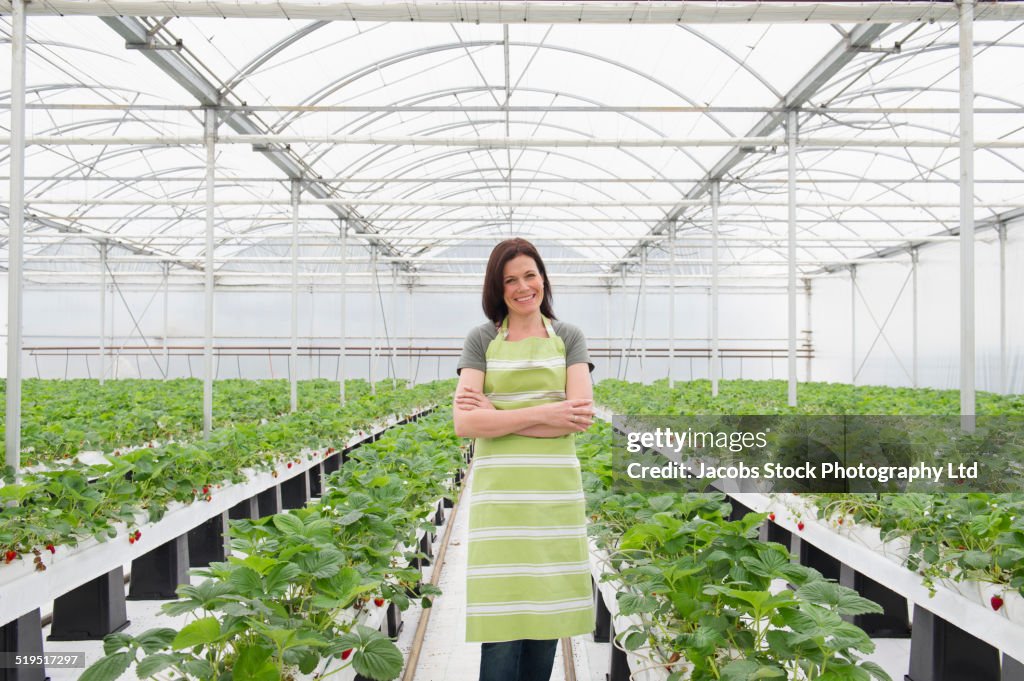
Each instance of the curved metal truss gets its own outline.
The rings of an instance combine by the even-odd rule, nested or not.
[[[141,272],[186,269],[203,272],[206,257],[205,156],[202,145],[173,145],[175,139],[203,140],[203,112],[214,110],[219,134],[266,135],[266,143],[217,145],[213,266],[225,277],[236,271],[279,271],[274,259],[286,261],[293,220],[292,186],[298,182],[302,258],[329,272],[342,223],[368,235],[357,259],[367,264],[374,248],[385,263],[398,263],[405,275],[478,270],[488,242],[510,232],[565,242],[581,271],[610,276],[637,268],[643,250],[664,248],[671,228],[695,244],[694,259],[707,256],[714,185],[723,235],[732,239],[726,268],[755,277],[783,272],[788,256],[778,244],[786,229],[787,154],[782,141],[788,112],[794,111],[801,138],[841,139],[839,147],[801,147],[796,154],[795,194],[799,210],[798,275],[814,276],[956,232],[960,219],[947,194],[958,181],[956,24],[925,23],[789,26],[784,24],[633,27],[627,32],[596,26],[374,24],[313,21],[296,28],[287,22],[256,26],[258,39],[240,38],[250,23],[224,32],[201,19],[127,17],[40,19],[29,19],[28,137],[50,137],[52,143],[28,148],[27,272],[95,273],[98,243],[109,244],[108,266]],[[1021,23],[994,21],[975,24],[978,137],[1012,144],[976,150],[978,218],[996,225],[1024,201],[1024,158],[1013,140],[1021,138],[1023,93],[992,89],[1020,49]],[[405,141],[440,139],[566,140],[563,146],[423,146]],[[634,140],[720,139],[714,146],[639,147]],[[334,144],[331,140],[391,139],[383,144]],[[708,272],[681,259],[678,272]],[[109,138],[110,144],[81,146],[92,138]]]

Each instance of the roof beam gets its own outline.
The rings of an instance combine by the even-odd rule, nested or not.
[[[198,272],[203,272],[204,268],[187,258],[183,258],[170,252],[150,248],[142,246],[131,240],[98,230],[92,230],[53,220],[30,212],[25,212],[25,219],[43,227],[65,234],[72,234],[85,236],[117,246],[137,255],[142,255]],[[10,215],[9,206],[0,205],[0,214],[7,219]]]
[[[773,108],[762,116],[743,137],[768,137],[782,126],[789,110],[797,109],[805,105],[819,90],[860,52],[869,47],[888,28],[889,24],[873,23],[863,23],[857,25],[810,70],[805,74]],[[702,180],[695,184],[682,200],[693,201],[709,193],[713,182],[724,179],[753,149],[747,145],[737,144],[724,154]],[[680,218],[688,206],[682,203],[669,211],[666,218],[658,222],[651,230],[651,234],[667,234],[669,225]],[[647,242],[643,242],[632,247],[623,258],[627,261],[637,256]],[[619,271],[624,265],[616,266],[612,271]]]
[[[954,238],[960,236],[960,227],[956,226],[944,231],[934,233],[928,237],[920,237],[916,239],[912,237],[906,238],[906,243],[881,249],[872,254],[858,257],[858,262],[869,259],[881,260],[889,257],[906,253],[922,247],[942,242],[935,239],[935,237],[943,237]],[[997,229],[1001,225],[1009,225],[1024,219],[1024,208],[1018,208],[975,222],[975,231],[987,229]],[[812,275],[829,274],[849,268],[847,266],[824,266],[820,271],[812,273]]]
[[[206,107],[219,107],[226,93],[222,93],[219,88],[187,61],[180,51],[163,49],[148,49],[140,48],[143,54]],[[288,147],[254,146],[254,150],[263,154],[290,179],[302,181],[308,193],[319,199],[332,198],[333,190],[310,165]],[[146,26],[140,19],[124,16],[102,17],[103,22],[125,39],[127,45],[144,45],[152,39]],[[224,115],[224,122],[238,134],[265,135],[273,131],[247,111],[233,111]],[[352,209],[341,206],[331,206],[330,210],[340,218],[348,220],[350,225],[360,234],[375,234],[377,230],[365,219]],[[397,256],[401,254],[382,237],[373,240],[387,255]]]

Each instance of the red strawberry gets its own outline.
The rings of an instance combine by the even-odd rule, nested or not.
[[[838,524],[841,525],[843,524],[843,518],[839,518],[838,520]]]
[[[204,495],[209,494],[209,487],[208,485],[204,485],[202,489]]]
[[[8,550],[5,554],[5,562],[9,564],[18,556],[17,552],[12,550]]]
[[[55,554],[55,546],[52,544],[46,544],[45,549],[50,551],[52,553],[50,554]]]
[[[135,539],[134,535],[129,535],[128,540],[130,544],[134,544],[136,540]]]
[[[384,605],[385,601],[386,600],[380,597],[378,597],[374,599],[374,604],[378,607],[380,607]]]
[[[1003,598],[997,595],[993,595],[990,600],[990,603],[993,610],[998,611],[1003,606],[1004,602]]]
[[[347,660],[351,655],[353,651],[353,649],[347,649],[341,653],[341,656],[342,660]]]
[[[140,532],[142,531],[137,529],[134,534],[134,538],[137,540],[141,539],[142,533]]]
[[[770,521],[774,522],[776,518],[776,514],[774,512],[770,512],[772,513],[769,513],[768,517]]]
[[[803,522],[801,521],[797,524],[798,530],[802,531],[803,530],[805,526]]]
[[[293,465],[293,463],[289,461],[287,464],[287,468],[289,468],[290,469]]]

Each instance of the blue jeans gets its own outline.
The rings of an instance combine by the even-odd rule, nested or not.
[[[481,661],[479,681],[549,681],[551,675],[558,639],[546,640],[533,640],[527,639],[504,642],[481,643]]]

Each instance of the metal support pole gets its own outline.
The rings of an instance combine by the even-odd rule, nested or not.
[[[911,249],[912,285],[912,387],[916,388],[919,387],[919,375],[918,370],[919,364],[918,341],[918,274],[919,252],[917,248]]]
[[[973,417],[975,413],[975,336],[974,205],[974,166],[973,162],[974,142],[974,129],[973,28],[974,0],[959,0],[960,138],[960,276],[960,334],[961,338],[960,359],[960,404],[962,417]],[[964,419],[964,428],[973,431],[973,419]]]
[[[413,367],[413,354],[411,349],[413,345],[414,311],[413,298],[413,286],[411,280],[407,289],[408,290],[406,315],[407,327],[407,335],[408,345],[410,349],[407,358],[407,379],[411,388],[412,386],[413,376],[414,372]]]
[[[619,372],[617,372],[617,377],[625,381],[629,360],[633,352],[633,339],[635,334],[627,328],[628,320],[628,315],[622,315],[622,321],[620,327],[620,340],[622,344],[620,347],[620,353]],[[623,267],[620,271],[621,273],[622,299],[623,297],[622,310],[630,310],[629,299],[629,293],[626,285],[627,277],[627,268]],[[629,343],[627,348],[627,338]]]
[[[299,206],[300,183],[298,179],[293,179],[291,185],[292,220],[291,249],[291,304],[290,337],[291,343],[289,360],[290,410],[293,414],[298,408],[297,384],[298,364],[297,335],[298,331],[298,240],[299,222],[298,218]]]
[[[1006,261],[1007,225],[1002,223],[998,225],[999,241],[999,299],[1000,333],[999,391],[1003,394],[1008,394],[1010,390],[1008,374],[1006,304]]]
[[[611,316],[612,302],[612,287],[610,283],[607,288],[606,305],[606,322],[605,326],[606,330],[606,337],[608,345],[607,368],[607,378],[613,377],[612,370],[613,359],[612,356]]]
[[[348,223],[347,219],[342,219],[340,229],[340,284],[341,288],[340,295],[340,322],[339,345],[339,379],[340,405],[344,406],[346,401],[345,390],[347,341],[346,334],[347,271],[346,266],[347,240]]]
[[[371,334],[369,350],[369,368],[368,372],[371,389],[371,395],[376,395],[375,384],[375,368],[377,333],[377,295],[379,295],[379,280],[377,270],[377,248],[375,244],[370,244],[371,258],[371,267],[372,285],[370,289],[368,298],[369,308],[368,312],[371,320]]]
[[[206,172],[205,184],[206,188],[205,226],[204,301],[205,318],[204,323],[203,404],[203,428],[204,438],[208,438],[212,429],[213,399],[213,361],[214,305],[214,273],[215,181],[215,151],[217,127],[217,111],[209,107],[205,112]]]
[[[805,332],[807,356],[805,362],[805,381],[809,383],[812,381],[812,346],[813,330],[812,321],[812,279],[808,277],[803,280],[804,284],[805,304],[805,323],[806,327]]]
[[[110,370],[110,377],[115,380],[119,378],[119,361],[120,349],[115,349],[116,341],[116,323],[117,297],[115,294],[117,290],[116,277],[114,272],[110,272],[110,276],[111,284],[109,290],[111,300],[110,309],[110,319],[107,336],[109,340],[109,354],[111,355]],[[109,265],[109,252],[107,262]]]
[[[164,273],[163,318],[163,349],[164,371],[164,380],[169,379],[169,285],[170,263],[166,262],[163,265]]]
[[[857,377],[856,342],[856,278],[857,270],[856,265],[850,265],[851,295],[851,309],[851,329],[850,333],[851,351],[851,384],[855,385]]]
[[[667,373],[668,385],[671,390],[674,386],[673,370],[675,349],[675,284],[676,252],[676,238],[677,222],[673,220],[669,226],[670,231],[669,246],[669,283],[668,344],[668,368]]]
[[[99,357],[100,361],[99,374],[99,385],[104,385],[106,370],[106,338],[107,334],[106,323],[106,289],[107,255],[108,245],[105,241],[100,244],[100,284]]]
[[[711,294],[711,379],[712,397],[717,397],[719,392],[720,366],[719,321],[719,240],[720,236],[719,221],[720,183],[716,179],[712,184],[712,251]]]
[[[648,309],[647,302],[647,290],[646,286],[647,276],[647,248],[645,243],[641,250],[640,318],[641,330],[640,375],[641,384],[646,384],[647,354],[647,313]]]
[[[21,378],[23,282],[22,278],[24,225],[25,128],[26,16],[24,0],[12,0],[11,85],[10,164],[9,196],[10,210],[9,218],[8,307],[6,398],[5,464],[17,473],[20,465],[21,425]]]
[[[797,377],[796,336],[797,330],[796,289],[796,162],[797,124],[797,111],[790,111],[788,115],[787,128],[788,168],[788,215],[789,221],[788,240],[788,406],[797,406]]]
[[[398,302],[398,264],[392,263],[392,281],[391,294],[392,319],[390,335],[390,358],[389,365],[392,378],[392,388],[397,390],[397,336]]]

